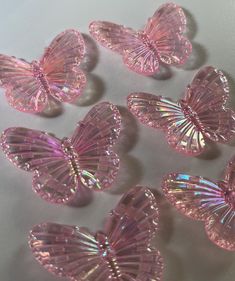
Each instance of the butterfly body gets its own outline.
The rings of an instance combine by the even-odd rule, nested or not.
[[[40,85],[40,88],[44,91],[49,95],[51,94],[49,83],[47,79],[45,73],[44,75],[43,69],[40,62],[36,60],[34,60],[31,64],[32,67],[32,71],[34,76],[38,81]]]
[[[101,231],[99,231],[95,234],[95,238],[98,244],[99,253],[102,258],[107,265],[110,270],[110,276],[116,280],[121,280],[119,279],[121,275],[120,273],[120,269],[118,265],[115,251],[110,244],[108,237],[108,236]]]

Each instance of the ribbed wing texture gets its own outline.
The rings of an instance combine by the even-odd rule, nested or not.
[[[191,84],[188,88],[186,92],[185,102],[188,104],[197,115],[199,119],[201,128],[206,136],[213,141],[226,142],[231,139],[235,132],[235,113],[231,110],[226,108],[225,104],[227,100],[229,92],[228,82],[226,77],[222,72],[211,66],[206,66],[199,71],[194,78]]]
[[[188,155],[197,155],[201,153],[205,148],[205,141],[202,132],[191,119],[186,116],[180,104],[174,103],[170,99],[146,93],[133,93],[128,96],[128,107],[133,114],[143,123],[154,128],[159,128],[164,130],[167,134],[167,139],[169,144],[175,149],[180,152],[184,153]]]
[[[10,161],[18,167],[24,170],[34,172],[33,186],[35,191],[44,199],[52,202],[59,203],[66,201],[72,196],[77,186],[74,178],[70,174],[70,169],[69,164],[62,150],[61,141],[58,139],[41,131],[33,130],[25,128],[14,127],[6,130],[2,133],[1,140],[1,146],[5,154]]]
[[[95,21],[90,24],[90,32],[93,37],[102,45],[122,55],[124,62],[131,70],[144,75],[150,75],[156,72],[159,66],[158,58],[155,51],[150,48],[143,40],[142,36],[131,28],[127,28],[121,25],[115,24],[110,22],[100,21]]]
[[[66,30],[55,37],[55,38],[46,50],[40,62],[44,73],[48,81],[50,89],[50,94],[55,98],[60,101],[65,102],[70,102],[74,100],[81,95],[86,83],[86,77],[84,73],[80,70],[78,66],[81,62],[84,56],[85,50],[85,44],[82,35],[78,31],[74,30]]]
[[[124,281],[143,280],[141,281],[159,280],[161,279],[163,267],[163,262],[159,252],[149,246],[151,239],[155,234],[157,230],[159,217],[157,205],[154,197],[148,188],[138,187],[132,189],[124,195],[116,207],[111,213],[105,224],[104,232],[107,236],[110,247],[115,254],[114,259],[114,271],[120,280]]]
[[[25,112],[38,112],[42,111],[45,107],[47,102],[47,95],[46,90],[42,88],[40,83],[38,79],[34,75],[33,70],[31,64],[23,60],[17,59],[13,57],[5,55],[0,55],[0,85],[6,89],[6,97],[10,105],[19,110]]]
[[[113,151],[112,146],[115,144],[120,132],[121,124],[121,117],[119,111],[116,106],[107,102],[103,102],[92,108],[82,122],[80,122],[70,141],[78,155],[80,169],[89,173],[93,179],[81,175],[81,179],[86,186],[96,189],[103,189],[109,187],[112,183],[116,175],[119,168],[119,156]]]
[[[99,248],[94,236],[91,232],[84,228],[80,228],[75,226],[69,226],[51,223],[45,223],[36,226],[31,230],[29,243],[35,258],[37,259],[42,266],[50,272],[61,277],[67,277],[77,281],[97,281],[110,280],[110,273],[108,267],[99,255]]]
[[[153,41],[158,53],[158,56],[163,63],[173,65],[177,65],[184,64],[190,55],[192,50],[192,46],[190,42],[183,34],[185,30],[186,24],[186,18],[183,11],[181,7],[173,3],[167,3],[162,5],[148,21],[147,25],[145,27],[144,31],[151,43]]]
[[[182,213],[194,219],[205,221],[205,228],[210,239],[219,246],[228,250],[235,250],[235,204],[234,187],[230,187],[229,182],[214,182],[208,179],[196,176],[191,176],[184,174],[170,174],[165,177],[162,185],[164,193],[171,203]]]

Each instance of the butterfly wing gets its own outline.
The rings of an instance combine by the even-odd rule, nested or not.
[[[36,259],[45,269],[54,274],[61,277],[68,277],[74,280],[80,281],[83,280],[91,281],[95,280],[99,281],[108,280],[112,280],[111,278],[109,269],[107,265],[100,256],[98,243],[92,233],[86,229],[75,226],[69,226],[51,223],[46,223],[37,225],[30,231],[29,244]]]
[[[121,25],[103,21],[95,21],[90,24],[89,30],[91,34],[99,43],[105,47],[110,49],[122,55],[124,63],[126,64],[129,69],[140,74],[147,75],[152,75],[158,70],[159,66],[159,62],[155,52],[148,47],[143,41],[143,39],[139,33],[130,28],[127,28]]]
[[[13,57],[4,55],[0,55],[0,85],[6,89],[6,97],[10,105],[16,109],[20,111],[33,113],[37,112],[41,112],[45,107],[47,103],[47,94],[45,90],[41,86],[38,80],[34,76],[31,64],[23,60]]]
[[[66,30],[55,37],[55,38],[46,50],[40,62],[49,84],[51,95],[58,100],[62,102],[71,102],[80,96],[86,84],[86,77],[82,70],[78,67],[82,60],[84,56],[85,50],[85,44],[82,35],[78,31],[74,30]]]
[[[107,236],[108,242],[115,256],[116,273],[118,272],[120,280],[126,280],[130,281],[139,280],[145,281],[156,280],[160,280],[162,275],[163,267],[163,262],[159,252],[157,250],[150,247],[150,242],[158,228],[159,215],[156,201],[154,196],[148,188],[141,187],[137,187],[132,189],[123,196],[115,209],[111,211],[110,215],[107,220],[104,228],[104,232]]]
[[[144,29],[144,33],[148,36],[149,40],[153,42],[156,47],[160,61],[166,64],[175,65],[180,65],[185,63],[192,51],[192,46],[190,42],[187,38],[183,36],[186,26],[186,18],[182,8],[177,5],[173,3],[167,3],[162,5],[148,21]]]
[[[172,205],[177,208],[180,212],[189,217],[197,220],[201,220],[205,221],[205,225],[208,236],[214,243],[226,249],[234,250],[235,242],[235,213],[232,201],[230,203],[227,196],[228,188],[228,184],[224,182],[214,182],[205,178],[183,174],[168,174],[163,181],[162,186],[164,193]]]
[[[173,102],[170,99],[146,93],[133,93],[128,96],[127,104],[129,109],[142,123],[154,128],[159,128],[164,130],[167,134],[167,138],[168,142],[172,147],[178,151],[188,155],[197,155],[201,153],[205,148],[205,141],[202,133],[195,124],[184,115],[181,105]]]
[[[17,127],[15,127],[6,129],[2,134],[1,139],[1,146],[4,153],[11,162],[18,167],[24,170],[34,172],[33,187],[35,192],[36,192],[45,200],[56,203],[63,203],[68,201],[73,195],[77,186],[75,179],[70,174],[70,168],[67,159],[66,159],[61,146],[61,141],[57,138],[40,131]]]
[[[212,242],[213,242],[220,247],[230,251],[235,251],[235,213],[234,209],[228,207],[224,212],[222,217],[218,216],[214,216],[207,220],[205,224],[205,228],[208,236]]]
[[[119,156],[113,151],[112,147],[115,143],[120,133],[121,121],[121,117],[119,111],[116,106],[108,102],[102,102],[92,108],[88,113],[82,122],[80,122],[71,139],[71,142],[78,155],[79,166],[83,174],[81,174],[81,180],[84,185],[96,189],[103,189],[109,187],[112,183],[116,175],[119,168]]]
[[[204,135],[213,141],[223,142],[227,142],[231,139],[235,132],[235,113],[231,110],[226,108],[225,104],[228,98],[229,88],[227,79],[223,73],[215,68],[211,66],[206,66],[199,71],[194,78],[191,84],[188,88],[186,92],[185,102],[197,113]]]

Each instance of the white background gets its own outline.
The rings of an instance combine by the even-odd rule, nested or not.
[[[122,158],[122,168],[117,184],[108,192],[94,194],[91,203],[84,207],[74,208],[66,206],[56,206],[46,203],[31,191],[31,175],[16,168],[1,153],[0,178],[0,280],[5,281],[47,281],[58,280],[43,269],[33,258],[27,244],[27,233],[33,225],[41,222],[48,221],[86,226],[94,230],[101,228],[103,220],[110,209],[114,207],[123,192],[136,184],[147,185],[159,193],[162,176],[169,172],[177,171],[210,177],[215,179],[221,177],[226,163],[234,153],[234,145],[219,145],[209,154],[196,158],[188,158],[178,154],[169,148],[162,133],[140,125],[122,108],[125,119],[129,125],[126,136],[121,138]],[[189,63],[182,69],[175,69],[163,79],[159,77],[155,79],[138,75],[127,70],[122,63],[121,58],[107,50],[100,48],[96,66],[90,75],[87,89],[78,105],[64,105],[61,114],[53,118],[31,115],[19,112],[8,106],[2,89],[0,99],[0,131],[12,126],[22,126],[52,132],[59,137],[68,136],[73,130],[76,124],[94,104],[100,101],[107,100],[125,107],[127,94],[134,91],[143,91],[161,94],[177,99],[181,96],[185,88],[199,67],[209,64],[219,67],[228,75],[231,89],[231,103],[232,108],[235,92],[234,82],[235,74],[234,62],[235,44],[235,0],[230,0],[177,0],[186,11],[189,23],[189,35],[193,42],[194,53]],[[88,33],[88,25],[93,20],[108,20],[138,29],[142,27],[146,21],[164,1],[152,0],[128,0],[122,1],[98,0],[42,0],[38,1],[28,0],[0,0],[0,53],[12,55],[30,60],[39,57],[45,47],[55,35],[68,28],[75,28],[84,33]],[[166,263],[163,281],[233,281],[235,274],[235,255],[218,248],[207,239],[202,223],[193,221],[177,213],[165,200],[161,198],[162,223],[157,242]]]

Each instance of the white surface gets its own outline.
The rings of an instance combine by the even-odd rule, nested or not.
[[[136,184],[144,184],[160,192],[161,177],[168,172],[178,171],[215,178],[219,178],[227,161],[234,153],[234,146],[219,145],[212,157],[188,158],[174,152],[168,147],[162,133],[135,123],[133,119],[129,119],[132,126],[127,137],[121,140],[128,146],[122,158],[122,170],[119,180],[119,186],[108,192],[95,194],[91,203],[85,207],[77,208],[49,205],[31,191],[31,175],[16,168],[1,154],[0,177],[1,181],[0,192],[0,281],[22,281],[59,280],[46,272],[33,258],[27,244],[28,231],[34,224],[49,221],[87,226],[94,230],[100,228],[107,213],[115,204],[123,191]],[[234,61],[235,41],[234,27],[235,23],[235,0],[205,0],[178,0],[178,4],[182,5],[188,12],[190,31],[195,52],[195,62],[182,69],[172,69],[172,78],[163,80],[142,77],[127,70],[121,62],[121,58],[109,51],[101,48],[98,64],[90,76],[89,88],[85,94],[91,96],[88,106],[65,105],[63,113],[55,118],[48,118],[20,113],[9,106],[1,89],[0,104],[0,131],[12,126],[21,126],[49,131],[60,137],[69,135],[73,130],[77,121],[83,117],[95,102],[109,100],[116,104],[126,106],[126,95],[134,90],[163,94],[176,99],[180,97],[185,87],[196,72],[197,68],[205,64],[211,64],[220,68],[231,76],[235,77]],[[18,56],[30,60],[39,56],[44,48],[56,34],[68,28],[78,28],[82,33],[87,33],[89,23],[93,20],[108,20],[135,28],[140,28],[163,1],[153,0],[127,0],[123,1],[97,0],[43,0],[39,1],[27,0],[0,0],[0,53]],[[235,254],[217,248],[207,239],[202,223],[198,223],[178,214],[162,199],[161,210],[163,218],[161,230],[158,237],[158,243],[166,263],[164,281],[232,281],[235,277]],[[234,99],[235,90],[233,82],[230,78],[231,100]]]

